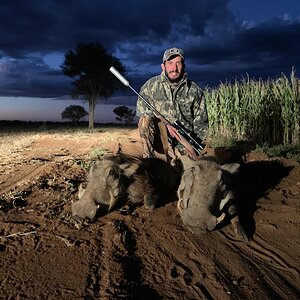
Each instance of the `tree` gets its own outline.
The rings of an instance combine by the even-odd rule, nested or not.
[[[67,119],[71,120],[74,124],[76,124],[83,118],[89,114],[85,111],[84,107],[77,105],[71,105],[67,107],[66,107],[64,111],[61,114],[62,119]]]
[[[75,88],[72,94],[75,97],[82,95],[89,104],[89,128],[94,129],[94,112],[96,104],[100,101],[112,95],[113,91],[123,86],[118,79],[116,79],[114,75],[110,73],[109,68],[113,65],[121,74],[125,75],[125,68],[120,61],[105,50],[102,45],[95,43],[79,43],[75,50],[69,50],[65,55],[64,63],[61,67],[64,74],[70,77],[74,80],[72,83],[75,87]]]
[[[136,111],[134,111],[126,106],[118,106],[120,107],[116,107],[113,111],[118,117],[116,117],[116,120],[120,121],[122,125],[124,119],[127,124],[131,124],[136,114]]]

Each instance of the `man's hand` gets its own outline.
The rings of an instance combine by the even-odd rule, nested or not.
[[[189,157],[194,160],[198,160],[199,158],[199,157],[196,152],[188,141],[183,138],[178,132],[178,130],[171,125],[169,124],[166,125],[169,133],[171,137],[177,139],[185,148]]]
[[[166,125],[169,133],[171,137],[177,139],[179,141],[180,141],[181,137],[179,134],[177,129],[176,128],[169,124]]]

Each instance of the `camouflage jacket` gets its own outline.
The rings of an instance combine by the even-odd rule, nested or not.
[[[150,79],[142,86],[140,93],[149,103],[171,123],[172,123],[176,120],[180,121],[186,128],[198,135],[202,140],[206,137],[208,130],[208,119],[205,101],[203,92],[198,85],[187,78],[187,74],[186,73],[172,92],[171,84],[170,82],[163,72],[161,74]],[[142,99],[139,97],[137,101],[137,115],[140,116],[143,114],[153,115]]]

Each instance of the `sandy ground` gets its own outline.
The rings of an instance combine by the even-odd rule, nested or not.
[[[251,239],[249,243],[239,241],[235,236],[231,225],[226,225],[218,230],[197,237],[184,228],[178,213],[175,199],[151,212],[140,206],[132,212],[116,211],[87,222],[79,223],[71,218],[71,203],[77,200],[78,185],[85,181],[89,162],[98,154],[120,152],[137,155],[142,152],[136,129],[112,129],[78,135],[58,134],[11,135],[2,140],[0,146],[0,299],[293,299],[300,299],[300,167],[298,162],[281,158],[270,160],[252,153],[245,154],[243,164],[236,180],[237,192],[242,208],[241,215],[247,232]]]

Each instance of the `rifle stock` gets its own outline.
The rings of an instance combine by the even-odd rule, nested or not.
[[[112,66],[109,70],[117,78],[126,86],[130,88],[137,96],[141,98],[148,108],[152,111],[155,116],[168,125],[170,125],[177,129],[178,132],[181,138],[177,141],[180,143],[187,149],[191,147],[197,154],[198,155],[202,155],[201,151],[204,149],[204,145],[202,143],[201,139],[195,134],[194,134],[185,128],[184,126],[180,121],[176,120],[173,124],[169,121],[152,105],[130,85],[128,80],[123,76]],[[192,150],[190,148],[190,153]]]

